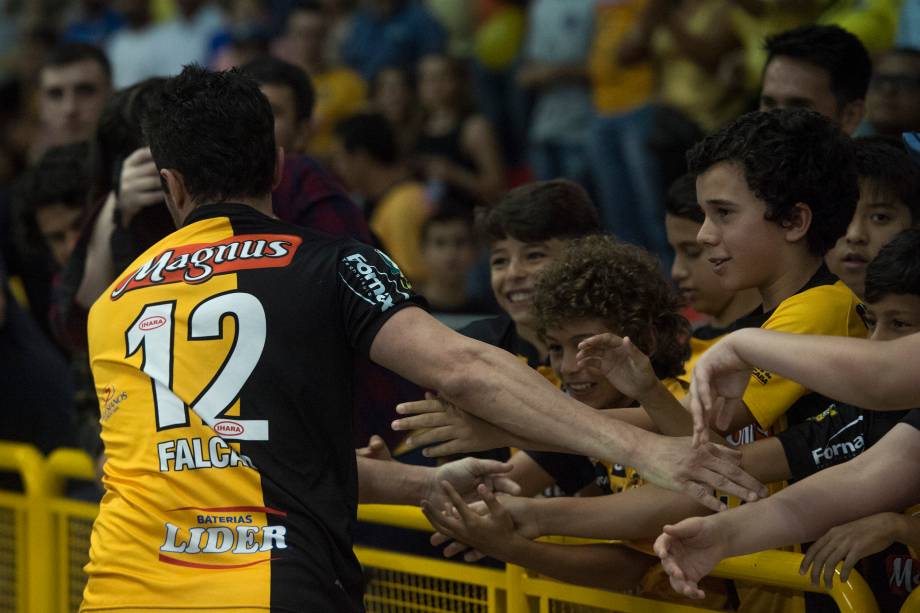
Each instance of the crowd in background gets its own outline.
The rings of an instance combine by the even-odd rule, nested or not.
[[[129,263],[173,229],[155,164],[143,138],[143,114],[150,92],[191,62],[218,70],[239,67],[257,81],[274,110],[276,143],[286,151],[281,182],[272,194],[275,214],[286,221],[374,244],[389,254],[444,321],[458,326],[479,316],[509,314],[511,329],[482,331],[521,356],[538,369],[552,351],[531,320],[531,305],[556,328],[552,308],[565,313],[566,297],[531,299],[535,284],[509,285],[510,273],[558,256],[551,241],[602,231],[648,250],[684,293],[683,315],[721,330],[758,306],[760,297],[692,287],[696,235],[703,218],[687,173],[686,150],[750,110],[807,107],[829,118],[848,135],[894,137],[920,129],[920,3],[915,0],[319,0],[6,0],[0,7],[0,366],[4,392],[0,438],[31,441],[45,451],[67,444],[98,453],[98,405],[118,401],[95,389],[86,362],[86,312]],[[396,402],[421,398],[420,391],[369,363],[355,366],[368,385],[357,390],[358,442],[375,433],[397,444],[388,427]],[[883,245],[855,237],[856,217],[827,264],[861,298],[866,265]],[[560,204],[543,220],[508,189],[561,178],[545,195]],[[613,261],[610,244],[582,244],[584,261]],[[593,222],[565,202],[593,202]],[[654,278],[657,266],[632,253],[642,274]],[[903,225],[909,227],[917,203],[905,201]],[[681,378],[679,365],[662,369],[660,379]],[[675,347],[686,341],[690,330],[673,329]],[[553,284],[559,292],[573,271],[567,268]],[[591,284],[617,283],[582,272]],[[662,312],[675,313],[682,307],[664,300]],[[539,241],[550,254],[527,249]],[[526,228],[542,228],[532,241]]]

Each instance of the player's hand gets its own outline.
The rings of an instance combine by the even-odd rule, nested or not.
[[[120,174],[118,194],[116,205],[120,211],[123,225],[127,226],[135,214],[145,207],[164,202],[164,197],[161,187],[160,177],[149,147],[143,147],[132,152],[124,161]]]
[[[836,566],[840,562],[844,562],[840,571],[840,581],[847,581],[851,570],[860,559],[886,549],[896,540],[895,527],[901,519],[901,515],[894,513],[880,513],[832,528],[809,548],[800,567],[799,574],[806,574],[810,566],[812,585],[819,586],[822,571],[827,588],[831,588]]]
[[[396,408],[396,412],[401,415],[410,415],[392,422],[393,429],[399,431],[414,431],[403,444],[409,449],[436,445],[423,450],[423,454],[428,457],[439,457],[462,453],[482,451],[509,446],[513,441],[513,436],[503,430],[468,413],[433,394],[426,393],[426,400],[400,404]]]
[[[726,506],[713,495],[713,488],[750,502],[767,496],[768,489],[753,477],[740,468],[742,452],[714,443],[707,443],[693,448],[690,437],[670,437],[647,433],[648,440],[642,443],[639,461],[636,466],[644,479],[667,489],[683,492],[714,511],[724,510]]]
[[[580,342],[576,359],[578,367],[593,369],[605,377],[614,387],[627,396],[640,401],[647,393],[659,384],[648,357],[632,343],[628,337],[623,338],[609,332],[593,336]]]
[[[383,461],[395,461],[392,456],[390,451],[385,441],[379,435],[372,435],[369,440],[368,446],[356,449],[356,456]]]
[[[450,501],[440,508],[431,501],[422,501],[422,510],[435,528],[442,534],[488,555],[493,555],[500,550],[503,543],[507,543],[515,537],[515,527],[511,516],[494,495],[482,484],[477,491],[489,512],[481,514],[466,504],[457,491],[445,481],[442,485]]]
[[[542,535],[541,529],[538,522],[538,515],[533,505],[533,499],[524,497],[504,495],[500,494],[496,496],[501,504],[511,517],[515,532],[519,537],[531,540],[535,539]],[[450,558],[462,553],[465,561],[474,562],[486,557],[483,553],[458,540],[454,540],[449,536],[441,532],[435,532],[430,539],[431,544],[436,547],[447,544],[442,553],[446,557]],[[467,505],[475,512],[481,515],[489,514],[489,508],[483,500],[479,500]]]
[[[730,424],[731,417],[738,408],[751,376],[752,366],[740,358],[735,349],[734,343],[739,331],[724,338],[705,352],[694,366],[689,394],[690,398],[690,411],[694,420],[693,442],[694,446],[708,441],[708,431],[711,423],[719,430],[726,430]]]
[[[675,525],[666,525],[654,545],[654,550],[662,562],[662,567],[669,576],[672,588],[677,592],[690,598],[701,599],[706,595],[698,586],[698,582],[715,567],[724,556],[724,547],[710,517],[705,518],[695,517],[686,519]]]
[[[467,457],[441,466],[433,471],[422,498],[442,507],[449,502],[443,483],[449,483],[461,496],[470,500],[478,499],[478,487],[481,485],[491,492],[499,492],[515,495],[520,493],[520,486],[507,476],[513,468],[511,464],[471,457]]]

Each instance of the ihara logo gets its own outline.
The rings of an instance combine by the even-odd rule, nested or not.
[[[263,235],[238,235],[215,243],[186,245],[165,251],[147,261],[139,268],[119,281],[109,298],[116,300],[126,292],[149,286],[182,282],[192,284],[202,283],[214,276],[249,269],[284,267],[289,265],[296,250],[303,240],[299,236],[267,234]]]
[[[147,331],[156,329],[168,323],[165,317],[156,315],[145,318],[139,322],[138,327],[141,331]]]
[[[242,425],[233,421],[226,420],[217,422],[213,425],[213,430],[218,434],[226,436],[241,436],[245,431]]]

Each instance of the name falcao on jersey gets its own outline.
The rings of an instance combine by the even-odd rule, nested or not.
[[[234,236],[214,243],[186,245],[165,251],[147,261],[135,271],[122,279],[111,293],[111,299],[116,300],[128,291],[148,286],[183,282],[191,284],[203,283],[214,276],[250,269],[283,267],[288,266],[302,240],[299,236],[270,234],[251,234]]]

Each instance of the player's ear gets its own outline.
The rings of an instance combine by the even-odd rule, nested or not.
[[[284,166],[285,153],[283,147],[276,147],[276,155],[272,186],[273,190],[278,187],[282,179]]]

